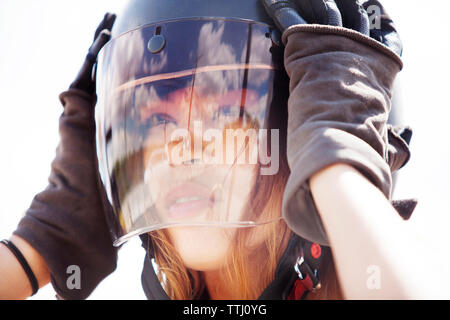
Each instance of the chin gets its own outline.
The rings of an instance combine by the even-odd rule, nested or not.
[[[219,269],[226,264],[232,237],[236,230],[217,227],[173,227],[167,229],[172,243],[183,261],[186,267],[197,271],[210,271]]]

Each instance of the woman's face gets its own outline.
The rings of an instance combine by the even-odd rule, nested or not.
[[[156,113],[165,125],[152,128],[151,139],[146,145],[144,158],[147,165],[145,177],[151,199],[160,221],[170,226],[167,230],[170,240],[184,261],[186,267],[201,271],[214,270],[220,268],[225,263],[229,247],[236,231],[236,223],[247,221],[248,207],[259,171],[257,163],[249,163],[251,153],[257,152],[258,147],[255,141],[235,138],[232,144],[227,143],[227,130],[241,129],[245,133],[250,126],[237,121],[229,122],[233,118],[238,118],[239,108],[232,110],[236,106],[241,93],[229,94],[227,99],[237,100],[223,105],[232,105],[231,109],[221,110],[220,105],[213,110],[202,108],[202,101],[217,101],[219,99],[202,99],[196,97],[189,115],[193,119],[199,118],[203,120],[201,131],[195,126],[195,122],[183,123],[187,117],[171,111],[170,114],[161,114],[161,110],[146,109],[145,117],[154,117]],[[207,120],[215,118],[213,139],[206,139],[202,136],[209,127]],[[177,92],[172,98],[176,104],[186,104],[184,92]],[[170,138],[179,127],[190,129],[185,131],[186,135],[179,139]],[[195,149],[196,139],[200,139],[201,143],[200,153]],[[175,108],[166,107],[165,110],[172,110]],[[174,161],[174,156],[179,157],[178,161]],[[221,152],[223,157],[215,157]],[[242,162],[236,160],[241,157]],[[222,138],[222,143],[217,143]],[[251,97],[251,91],[247,95]]]

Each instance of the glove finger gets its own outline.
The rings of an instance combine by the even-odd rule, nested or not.
[[[369,15],[370,25],[370,36],[374,39],[382,43],[388,47],[400,56],[402,55],[403,47],[402,42],[396,28],[394,23],[380,2],[376,0],[368,0],[363,3],[364,10],[365,9]]]
[[[262,3],[267,13],[272,19],[281,32],[283,32],[289,27],[293,25],[302,24],[307,24],[304,18],[300,16],[295,7],[295,5],[292,1],[288,0],[261,0]]]
[[[327,8],[328,14],[328,25],[337,26],[343,26],[343,21],[341,13],[335,1],[333,0],[325,0],[325,4]]]
[[[106,13],[103,19],[95,31],[94,40],[95,41],[101,32],[102,30],[106,29],[110,31],[112,31],[111,30],[116,18],[116,15],[111,13]]]
[[[406,126],[396,126],[388,125],[388,152],[387,161],[391,169],[392,173],[398,170],[404,166],[409,160],[411,155],[409,145],[412,135],[412,129]]]
[[[418,203],[418,199],[405,199],[403,200],[395,200],[391,201],[392,206],[393,206],[403,219],[406,220],[410,219],[410,218]]]
[[[88,58],[88,60],[94,62],[97,58],[99,52],[104,45],[110,40],[111,36],[111,32],[107,29],[103,29],[89,49]]]
[[[334,0],[296,0],[296,4],[300,14],[308,23],[314,23],[326,25],[337,26],[342,26],[342,17],[340,12]]]
[[[371,35],[370,34],[370,25],[369,18],[367,12],[359,2],[358,0],[336,0],[336,3],[341,13],[343,20],[343,26],[347,28],[352,29],[361,33],[367,36]]]
[[[69,88],[77,88],[85,91],[91,94],[95,89],[95,85],[92,79],[92,73],[94,64],[97,59],[98,54],[102,47],[110,40],[111,34],[109,30],[105,29],[100,32],[100,33],[94,42],[89,49],[88,53],[82,66],[76,78]]]
[[[116,14],[106,13],[102,21],[97,28],[95,32],[94,41],[89,49],[85,59],[81,68],[77,76],[70,86],[70,88],[74,88],[82,90],[89,94],[93,94],[95,90],[95,84],[93,80],[93,68],[99,52],[104,45],[110,40],[111,36],[111,29],[113,25],[116,18]]]

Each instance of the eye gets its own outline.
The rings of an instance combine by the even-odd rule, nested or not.
[[[213,118],[213,120],[222,119],[234,119],[239,118],[240,114],[240,107],[236,105],[225,105],[227,106],[222,106],[218,108],[218,110],[214,113]]]
[[[160,125],[166,125],[170,123],[177,124],[176,120],[172,117],[164,113],[156,113],[154,114],[153,114],[147,119],[143,125],[147,130],[156,127]]]

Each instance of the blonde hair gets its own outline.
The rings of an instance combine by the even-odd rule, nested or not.
[[[273,281],[277,265],[292,233],[283,220],[278,222],[269,223],[255,228],[239,228],[234,236],[226,265],[221,272],[224,281],[227,285],[227,289],[234,299],[251,300],[257,299],[266,287]],[[205,281],[201,272],[189,269],[184,266],[182,259],[171,242],[166,230],[158,230],[150,233],[154,251],[155,260],[158,267],[158,277],[169,297],[177,300],[198,299],[205,290]],[[252,199],[252,207],[247,207],[255,215],[259,215],[269,219],[281,216],[282,197],[288,174],[287,164],[280,166],[280,172],[273,176],[259,176]],[[337,279],[331,255],[323,264],[319,274],[322,280],[322,288],[308,294],[308,299],[342,299],[342,294]],[[262,232],[265,236],[263,240],[253,247],[249,246],[250,240],[255,236],[256,228],[258,233]]]
[[[273,222],[254,228],[238,228],[233,238],[227,262],[221,273],[228,290],[234,299],[251,300],[257,299],[268,285],[273,281],[278,263],[292,235],[291,231],[282,219],[278,223]],[[250,214],[250,218],[256,220],[260,219],[269,220],[281,217],[283,193],[290,172],[286,157],[287,115],[287,110],[280,108],[273,108],[273,112],[269,117],[269,128],[280,128],[279,155],[279,169],[276,175],[258,175],[251,196],[252,202],[247,204],[246,212]],[[173,245],[166,230],[158,230],[150,233],[150,237],[153,245],[155,261],[158,266],[158,277],[170,299],[199,299],[206,287],[203,274],[185,267],[182,259]],[[307,294],[307,299],[342,299],[342,295],[337,278],[331,253],[327,259],[323,261],[319,275],[322,284],[320,289]],[[249,245],[261,234],[265,234],[264,238],[255,245]],[[278,96],[279,102],[283,105],[282,100]]]

